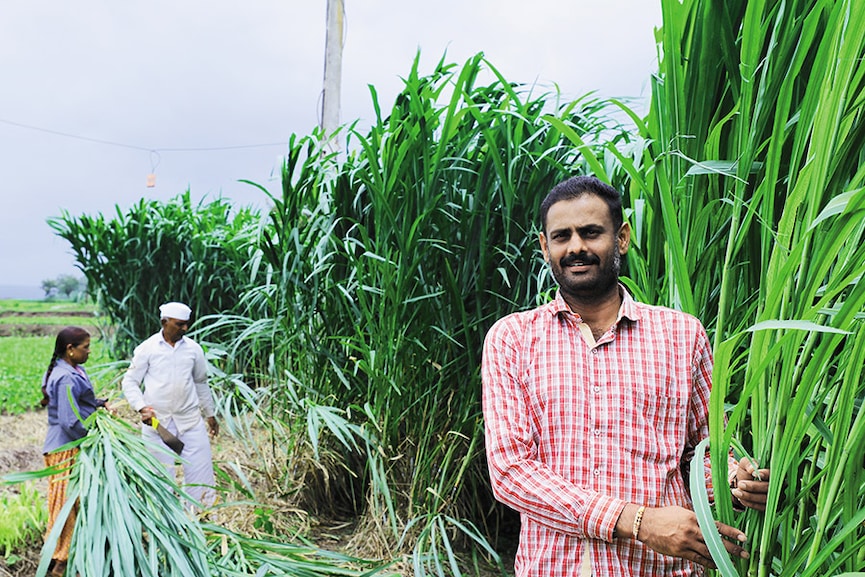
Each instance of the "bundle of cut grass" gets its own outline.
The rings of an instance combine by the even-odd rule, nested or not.
[[[76,499],[79,504],[70,550],[67,572],[95,577],[113,575],[170,576],[210,576],[211,572],[206,554],[206,540],[199,524],[185,512],[181,499],[190,499],[165,472],[164,468],[153,456],[137,430],[128,424],[98,410],[88,420],[89,434],[78,442],[79,452],[71,471],[66,503],[43,548],[42,560],[36,574],[41,575],[46,571],[62,527]]]
[[[75,502],[78,506],[66,573],[96,577],[112,575],[171,576],[212,576],[280,575],[356,577],[379,574],[387,568],[388,563],[363,560],[303,544],[299,545],[264,539],[250,539],[213,524],[201,524],[184,509],[184,502],[196,503],[165,472],[135,427],[102,411],[97,411],[85,422],[89,430],[87,437],[66,446],[81,449],[70,469],[66,503],[45,543],[37,576],[45,575],[62,528]],[[47,470],[6,476],[4,482],[18,482],[57,472]]]

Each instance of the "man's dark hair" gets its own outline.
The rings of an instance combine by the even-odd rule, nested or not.
[[[614,231],[618,231],[623,223],[621,194],[614,188],[593,176],[575,176],[561,182],[552,188],[540,205],[540,215],[542,230],[546,234],[547,215],[551,206],[560,201],[578,198],[585,194],[593,194],[605,201],[610,212]]]

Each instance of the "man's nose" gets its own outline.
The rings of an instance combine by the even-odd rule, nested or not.
[[[583,238],[578,233],[574,233],[571,237],[567,247],[569,253],[578,254],[586,251],[586,246]]]

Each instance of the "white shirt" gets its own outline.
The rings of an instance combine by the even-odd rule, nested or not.
[[[184,336],[172,347],[164,338],[161,330],[135,348],[131,363],[122,381],[123,393],[132,408],[138,412],[145,406],[152,406],[159,420],[166,421],[173,419],[181,433],[195,426],[201,419],[201,411],[206,418],[215,415],[213,399],[207,381],[207,364],[201,346]]]

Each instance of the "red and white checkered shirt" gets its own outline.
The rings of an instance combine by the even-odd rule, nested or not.
[[[517,577],[579,576],[585,550],[589,551],[593,576],[680,576],[702,574],[702,569],[686,560],[660,555],[634,539],[614,539],[615,524],[627,502],[654,507],[674,505],[692,508],[685,477],[695,446],[708,435],[708,411],[712,366],[711,349],[704,328],[696,318],[674,310],[638,303],[621,287],[623,300],[616,323],[594,345],[582,335],[581,319],[572,313],[560,294],[553,301],[530,311],[512,314],[495,323],[485,339],[482,370],[486,444],[492,487],[497,498],[521,513],[520,542],[515,565]]]

